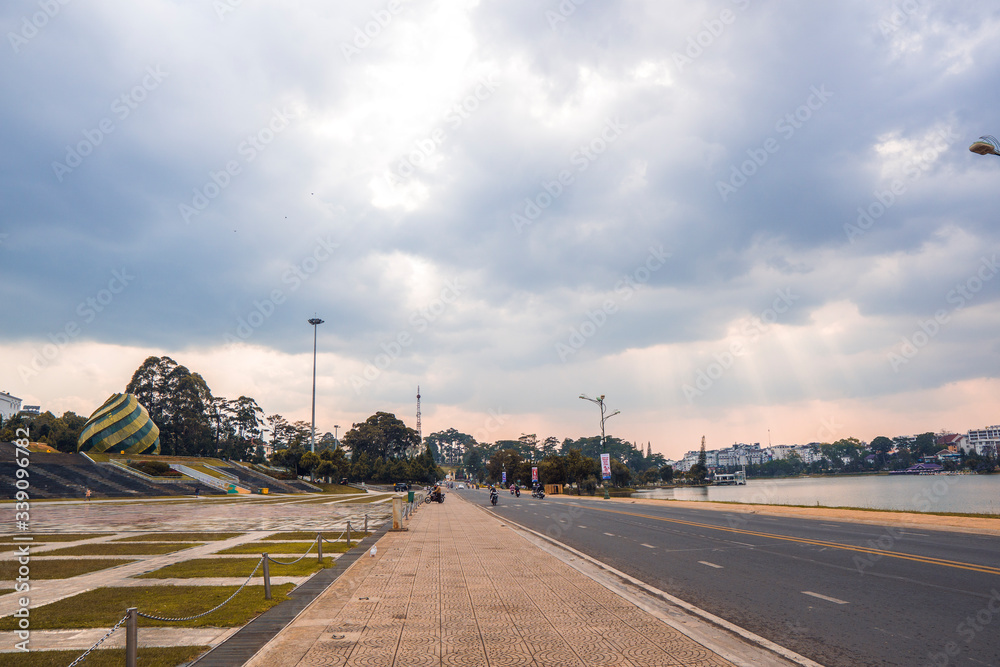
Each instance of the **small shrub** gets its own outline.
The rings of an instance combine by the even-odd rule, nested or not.
[[[172,477],[180,477],[181,473],[171,468],[167,463],[160,461],[131,461],[127,464],[134,469],[151,476]]]

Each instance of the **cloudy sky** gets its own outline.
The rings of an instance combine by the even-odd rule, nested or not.
[[[1000,10],[989,3],[606,0],[145,1],[140,3],[13,0],[2,5],[0,152],[0,388],[46,409],[89,414],[150,355],[167,355],[203,375],[217,396],[253,395],[267,413],[309,419],[314,316],[326,321],[318,327],[317,428],[330,431],[387,409],[415,426],[415,392],[422,387],[424,433],[454,427],[488,441],[527,434],[575,438],[599,432],[599,410],[577,396],[602,394],[620,414],[607,423],[608,432],[677,458],[706,435],[710,448],[740,442],[798,443],[983,427],[1000,421],[999,158],[968,152],[978,135],[1000,132]]]

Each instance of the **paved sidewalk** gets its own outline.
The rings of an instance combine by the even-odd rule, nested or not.
[[[416,667],[425,665],[650,666],[724,666],[733,664],[528,541],[498,519],[451,494],[447,503],[421,507],[409,525],[409,532],[389,533],[379,541],[377,557],[363,557],[246,664],[253,667],[380,665]]]

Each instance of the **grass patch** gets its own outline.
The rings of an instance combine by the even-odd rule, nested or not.
[[[35,544],[39,543],[75,541],[94,538],[112,534],[113,533],[91,533],[87,534],[81,533],[65,533],[63,534],[30,534]],[[24,545],[27,542],[21,541],[14,542],[12,535],[0,537],[0,544],[12,543]]]
[[[30,579],[65,579],[88,573],[134,562],[134,559],[78,559],[38,560],[32,559],[30,565]],[[0,580],[13,581],[16,575],[18,566],[17,561],[0,561]]]
[[[48,556],[95,555],[123,556],[136,555],[155,555],[171,553],[204,544],[202,543],[100,543],[69,547],[44,553]]]
[[[151,586],[137,587],[99,588],[60,600],[31,610],[31,629],[109,628],[119,621],[129,607],[137,607],[140,612],[171,618],[192,616],[208,610],[223,602],[236,590],[237,586]],[[247,585],[226,605],[208,615],[187,622],[165,622],[139,618],[139,627],[236,627],[244,625],[256,616],[288,598],[287,594],[295,587],[291,584],[272,585],[272,600],[265,600],[263,585]],[[11,616],[0,619],[0,631],[14,631],[17,619]]]
[[[216,469],[208,467],[203,463],[189,463],[187,467],[225,482],[239,484],[238,480],[235,480]]]
[[[138,649],[138,663],[144,667],[174,667],[180,664],[186,664],[211,648],[207,646],[159,647],[140,647]],[[84,652],[80,650],[49,650],[43,651],[33,650],[26,653],[0,653],[0,664],[15,664],[19,667],[64,667],[72,662]],[[91,653],[83,664],[89,667],[119,667],[125,663],[125,648],[118,649],[99,649]],[[5,662],[4,657],[17,655],[16,662]]]
[[[15,589],[11,588],[0,588],[0,595],[5,595],[10,593],[15,592]]]
[[[265,537],[261,538],[261,541],[286,540],[305,540],[314,539],[317,533],[322,533],[325,540],[331,540],[343,531],[331,531],[298,531],[278,533]],[[371,534],[358,531],[352,529],[351,534],[352,542],[358,540]],[[346,532],[343,537],[346,539]]]
[[[259,558],[234,559],[219,559],[205,558],[191,560],[169,565],[154,571],[135,577],[145,579],[176,578],[248,577],[257,565]],[[332,567],[335,561],[325,555],[322,567],[313,554],[294,564],[284,565],[272,562],[269,565],[269,575],[274,576],[306,576],[320,569]],[[256,576],[262,576],[263,567],[256,571]]]
[[[270,554],[274,553],[283,554],[301,554],[313,547],[312,553],[316,553],[315,542],[255,542],[235,546],[216,553],[225,555],[234,554],[258,554],[266,552]],[[323,545],[324,553],[345,553],[348,549],[346,542],[337,542]],[[352,537],[352,544],[356,541]]]
[[[243,534],[238,532],[228,533],[196,532],[180,532],[178,533],[158,533],[146,535],[139,535],[122,538],[112,541],[116,543],[121,542],[141,542],[145,541],[154,542],[176,542],[193,541],[198,542],[224,540]]]
[[[358,494],[363,492],[350,486],[331,483],[320,482],[309,482],[314,485],[321,488],[324,493],[335,494]]]
[[[370,495],[350,500],[341,504],[363,504],[375,502],[391,498],[393,494],[385,493],[380,494]]]

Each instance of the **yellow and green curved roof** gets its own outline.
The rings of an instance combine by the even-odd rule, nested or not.
[[[78,451],[87,451],[134,454],[158,454],[160,450],[159,430],[145,409],[133,394],[114,394],[99,408],[90,417],[78,439]]]

